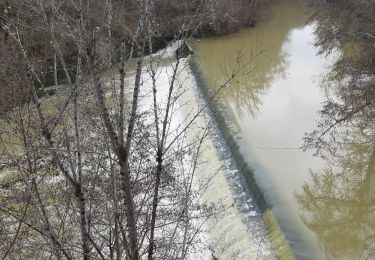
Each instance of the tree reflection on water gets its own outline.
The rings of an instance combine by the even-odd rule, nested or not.
[[[327,254],[327,258],[340,259],[369,259],[375,255],[375,130],[375,119],[365,118],[366,125],[360,120],[348,122],[330,141],[325,143],[325,155],[327,166],[321,172],[311,172],[311,180],[303,186],[303,193],[295,194],[301,209],[301,216],[304,222],[316,235]]]

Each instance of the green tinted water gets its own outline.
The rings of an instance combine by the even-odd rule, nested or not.
[[[316,112],[320,109],[325,96],[324,90],[319,86],[319,79],[327,73],[335,58],[318,56],[314,45],[314,24],[308,24],[308,16],[299,2],[290,0],[273,3],[265,18],[253,28],[245,29],[231,35],[200,40],[195,43],[198,57],[212,92],[220,88],[225,81],[235,72],[240,71],[236,78],[222,90],[218,102],[222,108],[239,146],[242,154],[254,170],[255,177],[274,213],[289,243],[297,257],[301,259],[321,259],[325,257],[332,259],[358,259],[365,256],[373,248],[375,220],[374,211],[374,167],[374,133],[356,139],[356,143],[339,147],[341,154],[324,161],[313,156],[311,151],[303,152],[300,148],[304,134],[314,129],[318,116]],[[359,130],[351,130],[350,136],[358,136]],[[311,172],[315,173],[316,178],[310,179]]]

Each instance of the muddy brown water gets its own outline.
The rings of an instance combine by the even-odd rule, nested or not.
[[[314,46],[314,22],[308,22],[309,17],[300,1],[284,0],[273,4],[267,12],[267,16],[253,28],[245,29],[230,35],[199,40],[194,43],[198,58],[208,82],[208,87],[214,92],[234,73],[239,72],[235,79],[222,90],[218,102],[227,118],[242,154],[253,169],[256,181],[263,191],[281,228],[297,259],[367,259],[373,257],[375,228],[374,198],[375,190],[375,169],[374,132],[365,134],[355,129],[350,129],[350,143],[335,145],[341,154],[324,160],[314,156],[312,151],[303,152],[300,148],[304,134],[313,130],[319,117],[318,112],[325,98],[325,91],[319,81],[329,72],[339,53],[326,57],[317,54],[318,50]]]

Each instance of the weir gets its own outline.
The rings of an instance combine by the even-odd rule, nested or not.
[[[268,13],[267,17],[253,28],[245,29],[231,35],[198,40],[193,43],[194,55],[190,61],[190,67],[197,81],[199,90],[210,110],[221,136],[237,167],[246,180],[246,185],[262,213],[263,220],[269,231],[271,243],[279,259],[326,259],[325,253],[320,246],[315,234],[308,229],[299,217],[298,205],[293,196],[309,178],[309,167],[322,166],[322,162],[312,157],[312,152],[303,153],[300,148],[304,132],[309,131],[314,125],[323,95],[313,78],[320,74],[325,74],[334,59],[318,56],[317,51],[312,45],[314,24],[308,22],[309,18],[299,0],[286,0],[273,4]],[[220,86],[231,74],[236,65],[237,57],[242,57],[244,65],[248,59],[252,60],[249,75],[242,75],[222,91],[219,97],[211,98]]]
[[[197,58],[197,57],[192,56],[189,62],[190,68],[194,75],[201,95],[209,107],[210,115],[215,119],[215,123],[226,148],[230,152],[230,156],[233,160],[237,168],[241,173],[246,181],[247,188],[251,195],[254,199],[262,215],[263,220],[267,227],[270,235],[270,242],[276,254],[279,259],[295,259],[294,255],[276,219],[262,191],[254,178],[253,171],[244,158],[240,151],[236,141],[232,134],[231,125],[225,117],[225,112],[219,104],[217,99],[213,97],[214,95],[207,86],[207,80]]]

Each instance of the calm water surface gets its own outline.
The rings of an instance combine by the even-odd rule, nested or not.
[[[243,70],[233,82],[221,92],[219,102],[231,124],[242,154],[255,171],[256,180],[263,190],[285,235],[297,257],[301,259],[325,259],[324,255],[330,259],[365,259],[374,248],[375,207],[374,202],[374,166],[375,162],[374,135],[367,135],[368,143],[363,147],[364,142],[358,142],[354,148],[350,145],[340,146],[340,157],[323,160],[313,156],[312,151],[303,152],[300,148],[304,134],[313,130],[319,117],[318,112],[325,98],[325,91],[319,84],[323,76],[327,74],[334,63],[336,57],[326,57],[317,55],[317,49],[313,46],[314,38],[314,24],[308,23],[308,16],[299,2],[291,0],[286,0],[273,5],[262,22],[251,28],[227,36],[204,39],[197,42],[196,47],[203,69],[209,81],[210,88],[216,90],[237,68],[247,66],[246,74]],[[351,136],[359,134],[355,129],[350,129]],[[351,177],[342,178],[344,173]],[[315,173],[315,178],[311,178],[311,173]],[[349,158],[347,154],[356,155]]]

